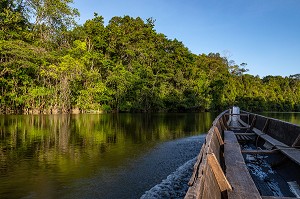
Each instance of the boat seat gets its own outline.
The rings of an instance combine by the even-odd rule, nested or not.
[[[289,146],[279,141],[264,133],[258,129],[257,128],[253,128],[252,131],[258,136],[268,142],[272,145],[274,146],[278,146],[287,147],[285,148],[289,147]]]
[[[252,131],[258,135],[258,136],[266,141],[272,145],[281,152],[292,160],[299,165],[300,165],[300,149],[294,148],[287,145],[279,141],[264,133],[258,129],[257,128],[253,128]]]
[[[250,199],[261,198],[259,193],[254,182],[251,177],[243,158],[240,146],[234,132],[232,131],[224,131],[224,156],[226,168],[226,176],[233,189],[232,191],[228,191],[228,198],[241,199],[248,198]]]

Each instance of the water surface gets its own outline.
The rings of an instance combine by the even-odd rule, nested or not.
[[[187,114],[137,114],[71,115],[34,115],[0,116],[0,198],[138,198],[154,186],[160,183],[187,162],[194,158],[198,153],[204,138],[201,134],[209,129],[216,114],[208,113],[189,113]]]
[[[265,116],[274,118],[285,121],[295,124],[300,125],[300,112],[262,112],[258,114],[263,115]]]

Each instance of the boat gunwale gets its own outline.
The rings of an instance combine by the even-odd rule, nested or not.
[[[230,130],[226,121],[224,125],[224,118],[229,121],[231,121],[231,115],[238,115],[236,114],[230,114],[232,109],[227,109],[219,114],[214,120],[211,127],[208,132],[204,143],[201,149],[202,156],[198,158],[198,164],[197,168],[204,168],[208,166],[202,164],[208,164],[205,156],[211,152],[210,146],[204,146],[211,143],[213,135],[217,133],[214,128],[218,129],[224,142],[224,130]],[[296,128],[296,142],[299,143],[298,139],[300,136],[300,125],[284,121],[274,118],[265,116],[258,114],[245,111],[241,110],[241,114],[237,114],[243,117],[248,117],[248,121],[245,123],[249,129],[252,128],[256,128],[261,131],[264,130],[268,130],[268,121],[274,121],[274,124],[278,123],[279,124],[283,123],[288,126],[292,126]],[[195,190],[194,184],[196,184],[198,188],[200,187],[199,183],[204,183],[205,179],[202,179],[205,177],[203,173],[199,173],[195,174],[194,173],[199,171],[201,169],[194,169],[193,175],[194,176],[193,183],[189,185],[190,187],[187,193],[185,198],[204,198],[202,193],[194,193],[198,191],[203,191],[203,187],[199,190]],[[263,126],[263,129],[261,130],[256,127],[256,117],[261,117],[266,124],[259,126]],[[220,153],[220,157],[224,156],[224,148],[227,143],[222,145],[219,141],[220,147],[219,145],[220,151],[215,151],[212,153]],[[223,169],[223,172],[226,173],[226,162],[221,158],[219,162]],[[228,194],[230,190],[226,190],[226,194],[222,193],[219,194],[220,198],[230,198]],[[250,193],[248,197],[242,197],[245,198],[252,198]],[[208,186],[201,185],[208,189]],[[190,190],[195,192],[191,194]],[[262,198],[265,196],[261,196],[257,198]],[[238,152],[242,153],[242,149]],[[250,120],[250,116],[253,118]],[[243,121],[240,117],[239,119]]]

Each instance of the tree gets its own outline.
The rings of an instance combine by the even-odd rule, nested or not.
[[[247,64],[243,63],[239,65],[218,53],[195,55],[181,42],[176,39],[168,39],[166,35],[156,32],[154,28],[154,21],[151,17],[145,21],[139,17],[134,18],[129,16],[119,17],[113,17],[106,27],[102,16],[95,13],[93,19],[88,20],[82,25],[75,26],[75,18],[79,15],[78,11],[70,6],[73,0],[1,0],[0,5],[0,104],[0,111],[5,112],[14,111],[18,112],[36,110],[36,112],[60,110],[64,112],[69,112],[75,108],[83,111],[100,110],[113,111],[151,111],[220,110],[232,105],[237,105],[247,110],[300,110],[299,73],[288,77],[267,76],[262,79],[245,73]]]
[[[61,44],[66,41],[62,37],[63,33],[71,28],[76,24],[75,17],[79,16],[78,10],[69,6],[69,4],[73,3],[73,0],[22,0],[23,4],[22,4],[34,19],[34,26],[33,30],[38,36],[42,41],[50,41],[55,42],[60,41],[60,45]]]
[[[25,42],[17,40],[10,41],[0,40],[0,72],[1,102],[3,109],[13,109],[11,110],[23,109],[25,105],[30,106],[27,101],[28,87],[33,84],[37,81],[37,73],[38,65],[43,62],[43,57],[44,53],[43,49],[31,45]]]
[[[40,75],[44,78],[50,77],[55,85],[55,91],[54,98],[55,100],[53,106],[56,110],[58,108],[62,110],[62,112],[66,112],[70,111],[71,107],[72,93],[72,84],[77,81],[81,81],[83,73],[85,69],[83,59],[79,59],[74,56],[74,51],[82,51],[82,52],[86,51],[86,42],[74,41],[74,48],[69,50],[69,53],[60,58],[58,63],[47,65],[43,67],[40,71]]]
[[[24,9],[22,5],[19,1],[5,0],[1,0],[0,3],[0,40],[24,39],[26,40],[30,39],[29,30],[30,25],[27,18],[26,18]]]

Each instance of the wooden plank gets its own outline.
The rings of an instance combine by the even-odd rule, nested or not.
[[[194,165],[194,169],[191,177],[188,183],[189,186],[192,186],[194,183],[199,174],[198,173],[199,168],[203,158],[204,148],[205,148],[205,144],[203,144],[200,151],[199,155],[198,155],[196,163]]]
[[[300,139],[300,135],[299,133],[298,137],[297,137],[292,145],[292,147],[300,147],[300,146],[296,146],[296,145]]]
[[[244,136],[247,141],[251,140],[253,139],[249,136],[246,135]]]
[[[255,128],[253,128],[252,131],[259,136],[264,134],[266,133],[261,132],[259,129]]]
[[[267,119],[262,130],[262,132],[265,132],[268,124],[269,122],[269,118],[267,118]]]
[[[196,196],[195,198],[200,199],[198,198],[203,198],[204,191],[205,187],[205,185],[207,182],[205,178],[205,174],[207,169],[207,152],[209,147],[206,145],[204,149],[203,157],[203,161],[200,166],[198,173],[201,175],[198,178],[194,187],[195,188]]]
[[[251,137],[250,137],[246,135],[244,136],[247,141],[251,140]]]
[[[235,133],[235,135],[243,135],[252,136],[257,134],[254,133]]]
[[[227,130],[227,128],[223,122],[222,117],[221,117],[219,121],[220,124],[222,129],[225,130]]]
[[[214,153],[216,156],[218,161],[220,162],[220,153],[221,155],[220,150],[221,146],[218,139],[217,135],[214,131],[209,145],[209,150],[206,152],[210,153]]]
[[[202,198],[205,184],[206,182],[204,176],[207,165],[207,153],[210,149],[210,148],[209,144],[211,143],[212,135],[211,131],[210,130],[208,134],[206,137],[206,142],[207,143],[203,144],[203,148],[201,149],[200,153],[203,152],[201,156],[199,153],[199,157],[201,157],[201,162],[195,175],[195,179],[192,186],[190,186],[185,197],[185,199],[196,199]]]
[[[253,128],[253,130],[258,136],[266,141],[281,151],[281,152],[292,160],[299,165],[300,165],[300,149],[293,148],[275,139],[268,135],[263,133],[259,130],[255,128]]]
[[[204,183],[203,191],[199,198],[208,199],[212,198],[217,199],[221,199],[221,192],[219,189],[219,187],[216,179],[211,168],[212,167],[207,166],[204,172],[204,176],[203,178],[205,182]]]
[[[229,126],[231,122],[231,118],[230,116],[227,122],[227,126],[229,129]]]
[[[233,129],[249,129],[249,127],[241,126],[228,126],[228,128]]]
[[[237,121],[245,127],[250,128],[250,125],[246,123],[240,119]]]
[[[221,167],[214,153],[211,153],[207,155],[208,163],[211,168],[214,175],[219,186],[221,192],[228,190],[232,191],[232,188],[225,176]]]
[[[185,199],[197,199],[201,198],[201,185],[203,185],[203,177],[199,177],[199,179],[192,185],[194,186],[189,187],[189,188],[184,198]]]
[[[271,145],[276,146],[281,146],[286,148],[289,147],[289,146],[279,141],[264,133],[256,128],[253,128],[253,130],[259,137],[260,138],[261,138],[270,143]]]
[[[247,116],[250,114],[236,113],[226,113],[223,115],[236,116],[234,115],[241,116]]]
[[[300,149],[292,148],[287,148],[279,146],[276,146],[276,148],[278,148],[281,152],[287,156],[292,160],[299,165],[300,165]]]
[[[250,129],[254,129],[253,128],[255,125],[257,115],[254,115],[254,116],[251,123],[250,128]],[[249,116],[248,119],[250,118]],[[249,123],[249,122],[248,121],[248,123]]]
[[[249,154],[269,154],[277,152],[279,152],[279,150],[242,150],[241,153],[244,154],[242,153]]]
[[[242,156],[240,146],[233,131],[224,131],[224,156],[226,168],[226,176],[228,180],[231,185],[233,190],[228,192],[228,198],[241,199],[257,199],[261,198],[258,190],[250,175],[246,165]]]
[[[223,138],[222,140],[221,133],[220,134],[219,129],[216,127],[214,127],[215,134],[216,134],[220,145],[224,145]]]
[[[289,147],[289,146],[277,140],[266,134],[262,134],[261,136],[260,134],[260,138],[261,138],[273,145],[276,146]]]
[[[224,145],[226,141],[226,143],[238,143],[237,140],[237,139],[234,132],[232,131],[224,131]]]
[[[226,128],[225,130],[229,129],[228,128],[227,122],[224,114],[221,118],[222,121]]]
[[[204,188],[204,184],[205,180],[203,176],[201,175],[193,185],[194,186],[189,187],[189,188],[186,195],[185,195],[184,199],[198,199],[202,198]]]
[[[262,131],[279,141],[289,146],[292,146],[300,134],[300,126],[295,125],[287,123],[287,122],[276,120],[274,120],[270,118],[269,123],[265,131]],[[300,145],[300,141],[296,144]]]

